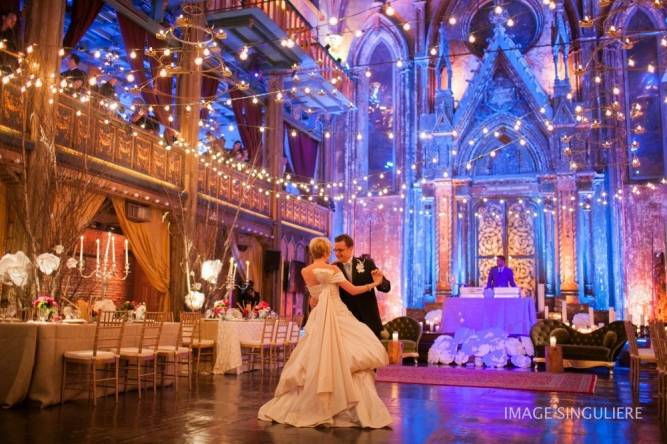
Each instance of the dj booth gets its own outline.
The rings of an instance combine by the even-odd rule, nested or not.
[[[519,335],[529,335],[531,327],[536,323],[536,312],[535,303],[532,297],[520,298],[520,288],[514,287],[487,289],[480,287],[462,287],[460,297],[450,297],[443,300],[442,319],[439,332],[446,333],[453,333],[462,326],[476,330],[482,330],[490,328],[498,328],[510,334]]]

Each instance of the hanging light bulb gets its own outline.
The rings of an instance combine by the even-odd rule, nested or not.
[[[468,41],[471,43],[475,43],[476,39],[476,37],[471,33],[468,37]]]
[[[195,65],[199,66],[202,65],[203,61],[203,58],[201,56],[197,56],[194,61]]]
[[[402,59],[399,58],[396,63],[396,65],[398,68],[402,68],[403,67],[403,63]]]
[[[448,20],[448,23],[453,26],[454,25],[457,23],[457,20],[455,16],[451,16]]]
[[[130,58],[132,59],[136,59],[137,55],[137,54],[135,50],[132,50],[130,53]]]
[[[387,3],[385,10],[386,15],[390,17],[394,15],[395,14],[395,10],[394,9],[391,5],[391,3]]]
[[[242,49],[240,52],[239,56],[240,60],[244,61],[248,59],[248,48],[245,46],[244,45]]]
[[[336,26],[338,23],[338,18],[333,16],[329,18],[328,22],[330,26]]]
[[[647,67],[647,71],[650,73],[655,73],[655,67],[654,65],[649,63]]]
[[[128,82],[130,82],[131,83],[135,81],[135,77],[134,76],[132,73],[129,73],[126,78]]]
[[[363,32],[360,30],[356,30],[354,33],[355,37],[359,38],[360,37],[362,36]]]
[[[160,77],[166,77],[167,75],[167,70],[164,68],[162,68],[159,72]]]
[[[368,68],[365,72],[365,77],[370,78],[372,74],[371,70],[369,69]]]
[[[502,14],[503,10],[502,6],[498,5],[496,7],[495,5],[494,12],[497,16],[498,15]]]
[[[411,29],[411,24],[410,26],[409,22],[407,22],[403,24],[403,30],[407,32],[408,31]]]
[[[511,18],[510,17],[507,21],[507,26],[509,27],[513,27],[515,23],[513,19]]]
[[[635,66],[635,62],[634,59],[630,58],[628,58],[628,65],[629,67],[633,67]]]
[[[436,47],[432,47],[430,50],[430,54],[433,56],[437,55],[437,51],[438,52]]]
[[[171,55],[171,51],[170,48],[165,48],[164,50],[164,54],[165,56],[169,56]]]

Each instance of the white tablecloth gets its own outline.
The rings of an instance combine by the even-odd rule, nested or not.
[[[236,321],[224,320],[220,320],[218,323],[217,342],[216,340],[217,354],[215,364],[213,370],[214,374],[234,373],[239,374],[250,370],[247,365],[242,364],[241,349],[241,341],[260,341],[263,332],[264,320],[240,320]],[[291,322],[287,332],[291,329]],[[274,328],[274,338],[276,331]]]

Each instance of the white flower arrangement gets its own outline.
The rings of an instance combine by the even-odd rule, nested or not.
[[[52,274],[60,265],[60,257],[57,256],[51,253],[43,253],[36,257],[36,263],[39,270],[47,276]]]
[[[572,325],[576,328],[586,328],[590,326],[590,322],[589,315],[588,313],[579,313],[575,314],[572,320]]]
[[[425,315],[425,319],[426,323],[439,324],[441,324],[442,316],[442,310],[440,309],[435,309],[437,310],[432,310],[426,313]]]
[[[531,366],[534,353],[534,347],[529,337],[508,337],[508,334],[500,329],[490,329],[476,332],[468,328],[462,327],[455,332],[454,336],[444,335],[438,336],[428,352],[428,363],[433,364],[448,364],[464,365],[469,363],[471,359],[476,367],[485,366],[491,368],[499,368],[504,367],[510,363],[516,367],[527,368]]]
[[[222,262],[218,259],[213,260],[208,260],[203,262],[201,268],[201,278],[206,281],[213,285],[217,283],[218,276],[222,269]]]
[[[205,301],[205,297],[204,293],[195,290],[191,290],[185,297],[185,304],[189,309],[193,311],[197,311],[201,309]]]
[[[13,254],[5,254],[0,260],[0,275],[2,278],[3,282],[22,288],[27,284],[30,272],[31,262],[27,256],[21,251],[19,251]]]
[[[93,305],[93,310],[99,313],[99,312],[104,311],[116,311],[116,307],[114,303],[111,299],[105,298],[106,299],[101,299],[96,301]]]

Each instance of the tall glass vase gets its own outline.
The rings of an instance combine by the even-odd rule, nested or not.
[[[47,307],[39,307],[38,310],[38,317],[41,322],[47,322],[49,318],[51,310]]]

